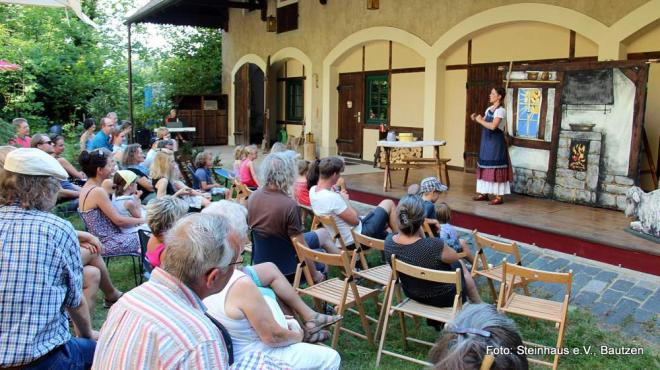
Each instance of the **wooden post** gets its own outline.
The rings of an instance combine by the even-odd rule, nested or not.
[[[129,22],[128,26],[128,107],[129,121],[133,122],[132,131],[132,135],[135,139],[135,126],[136,124],[133,119],[133,98],[132,89],[133,85],[132,76],[132,56],[131,33],[131,25]]]

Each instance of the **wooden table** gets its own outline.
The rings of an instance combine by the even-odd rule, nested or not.
[[[390,156],[391,148],[420,148],[432,146],[434,149],[433,157],[436,161],[424,166],[435,166],[438,179],[441,178],[440,146],[446,145],[446,141],[442,140],[405,142],[399,141],[387,141],[383,140],[377,142],[377,146],[381,148],[385,153],[385,170],[383,188],[384,193],[388,191],[388,185],[391,189]],[[407,163],[401,164],[396,163],[396,168],[418,168],[424,165]]]

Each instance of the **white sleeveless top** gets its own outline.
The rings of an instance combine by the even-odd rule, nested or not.
[[[130,200],[136,200],[132,195],[124,195],[122,196],[114,196],[111,202],[114,207],[121,216],[128,217],[133,217],[126,208],[125,203]],[[129,227],[124,227],[120,228],[122,233],[134,233],[138,231],[136,230],[142,229],[150,231],[149,227],[145,224]],[[141,210],[142,218],[146,218],[146,210],[141,206]]]
[[[226,298],[227,294],[237,280],[244,277],[248,279],[251,278],[239,270],[235,270],[226,286],[222,291],[206,298],[203,301],[208,313],[222,324],[227,330],[232,338],[235,361],[239,361],[243,355],[247,354],[254,351],[266,352],[272,348],[262,342],[247,318],[244,318],[236,320],[228,317],[225,311]],[[275,319],[283,328],[287,328],[286,320],[281,309],[275,300],[268,296],[264,297]]]

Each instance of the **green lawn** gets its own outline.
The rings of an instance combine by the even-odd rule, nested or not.
[[[572,355],[562,356],[560,360],[560,368],[567,369],[660,369],[660,358],[657,347],[640,341],[624,338],[618,331],[608,331],[598,328],[598,318],[583,310],[570,309],[564,346],[571,348],[591,347],[591,355]],[[342,333],[338,348],[342,358],[342,369],[375,369],[377,345],[371,346],[358,338]],[[556,339],[556,330],[549,323],[533,321],[518,317],[513,318],[518,323],[523,339],[552,346]],[[130,258],[118,258],[111,262],[109,268],[113,283],[123,291],[128,291],[135,286],[132,274],[132,266]],[[433,342],[437,337],[437,333],[425,324],[421,319],[416,327],[412,320],[407,319],[409,334]],[[390,323],[385,347],[399,351],[403,350],[398,319],[394,318]],[[612,347],[644,347],[644,355],[600,355],[600,345]],[[408,369],[419,368],[417,365],[386,356],[379,367],[385,369]],[[96,329],[100,328],[107,314],[107,309],[103,309],[103,296],[99,293],[93,322]],[[406,353],[422,359],[426,357],[429,348],[419,344],[411,344]],[[343,325],[361,332],[361,325],[356,315],[348,313]],[[376,315],[375,305],[372,300],[365,304],[368,315]],[[69,218],[78,228],[81,222],[77,216],[70,216]],[[482,296],[489,300],[488,293],[484,290]],[[531,366],[532,369],[545,367]]]

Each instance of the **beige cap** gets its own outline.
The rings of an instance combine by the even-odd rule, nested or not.
[[[116,172],[119,174],[125,182],[126,183],[123,189],[121,190],[124,190],[128,188],[133,182],[137,180],[137,176],[134,172],[127,170],[120,170]]]
[[[36,176],[52,176],[59,180],[68,180],[68,174],[55,158],[39,149],[33,148],[19,148],[7,154],[4,165],[4,170],[20,174]]]

